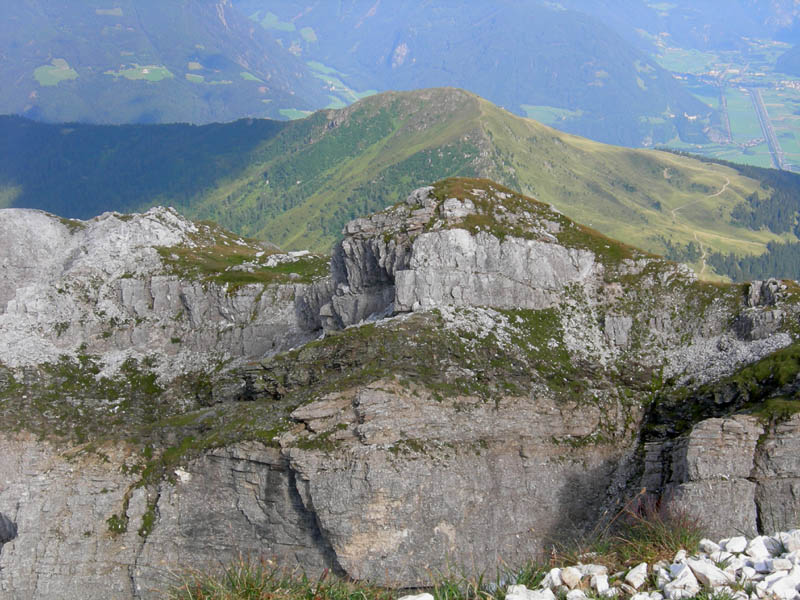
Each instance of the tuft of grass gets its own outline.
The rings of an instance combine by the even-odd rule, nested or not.
[[[766,400],[754,410],[753,414],[761,418],[761,420],[767,423],[778,423],[787,420],[797,413],[800,413],[800,402],[797,398],[778,397],[774,398],[770,398]]]
[[[699,523],[686,513],[674,508],[667,509],[653,502],[645,501],[635,510],[628,510],[624,515],[620,529],[611,539],[611,548],[625,566],[645,562],[652,564],[660,560],[671,560],[680,549],[684,549],[691,554],[697,551],[699,543],[703,536]]]
[[[582,562],[586,555],[592,555],[592,562],[602,563],[615,570],[621,570],[643,562],[651,564],[661,560],[670,561],[681,548],[691,554],[696,552],[703,533],[699,523],[687,513],[679,509],[666,507],[645,497],[644,489],[601,529],[595,531],[573,549],[556,555],[555,562],[566,565]]]
[[[326,569],[318,579],[310,579],[306,575],[289,572],[276,566],[272,561],[263,558],[258,561],[253,561],[240,557],[231,564],[215,572],[193,571],[179,578],[181,582],[168,591],[167,599],[172,600],[391,600],[394,594],[388,590],[361,583],[354,583],[339,577],[334,576]]]
[[[302,573],[286,571],[264,557],[254,562],[241,556],[229,565],[215,571],[193,570],[179,577],[179,582],[167,592],[168,600],[391,600],[400,595],[397,591],[346,579],[332,574],[326,569],[319,578],[313,579]],[[517,569],[500,568],[492,580],[483,574],[475,576],[436,573],[430,575],[431,585],[425,589],[432,594],[435,600],[504,600],[506,584],[522,584],[531,589],[537,588],[550,567],[533,563],[528,563]],[[403,593],[415,593],[411,590]]]

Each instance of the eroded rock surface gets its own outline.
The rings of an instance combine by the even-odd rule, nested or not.
[[[556,402],[545,394],[530,398],[502,398],[492,405],[478,398],[460,397],[435,402],[425,390],[409,390],[385,380],[350,393],[326,398],[296,410],[292,416],[327,439],[340,441],[334,454],[325,448],[293,447],[291,433],[281,441],[296,473],[304,502],[316,515],[342,567],[350,576],[386,585],[422,585],[445,556],[454,564],[470,565],[480,572],[501,560],[519,562],[540,551],[553,536],[577,530],[598,517],[610,485],[619,479],[620,464],[626,464],[629,430],[606,423],[607,415],[627,412],[618,404],[587,406]],[[580,443],[603,433],[604,442]]]
[[[405,202],[349,224],[331,259],[331,277],[322,277],[302,255],[274,257],[251,242],[183,220],[166,208],[131,217],[107,214],[87,223],[65,221],[33,211],[0,211],[0,232],[15,243],[0,246],[0,413],[6,428],[0,437],[0,586],[11,598],[46,598],[58,589],[64,598],[157,598],[183,568],[223,564],[241,553],[316,573],[327,570],[395,587],[422,585],[433,571],[455,565],[489,573],[500,561],[521,562],[549,549],[553,542],[592,528],[644,485],[657,498],[696,513],[717,536],[782,528],[798,515],[797,397],[799,291],[789,282],[757,282],[750,286],[716,286],[697,281],[689,270],[606,239],[542,205],[484,180],[454,180],[414,191]],[[128,358],[158,354],[154,373],[133,369]],[[757,412],[762,403],[781,400],[779,418]],[[209,260],[225,265],[221,275],[202,272]],[[15,429],[36,431],[45,442]]]
[[[187,221],[171,209],[155,208],[142,215],[129,216],[107,213],[88,222],[65,220],[36,210],[6,209],[0,213],[0,362],[8,367],[19,367],[55,361],[62,355],[75,355],[80,352],[100,355],[113,372],[126,358],[158,355],[157,370],[162,377],[171,378],[180,373],[206,369],[212,363],[242,357],[255,357],[290,348],[315,337],[313,319],[307,319],[297,304],[309,285],[287,282],[274,285],[226,285],[202,279],[202,273],[177,276],[170,262],[170,253],[158,249],[200,250],[215,243],[224,246],[220,253],[235,251],[268,254],[240,238]],[[302,301],[318,309],[310,298]],[[195,266],[187,259],[186,270]]]
[[[772,532],[795,525],[800,514],[800,486],[798,482],[798,433],[800,429],[800,414],[769,426],[756,416],[738,415],[731,417],[702,420],[689,433],[674,440],[646,444],[645,473],[641,483],[650,491],[661,496],[665,505],[680,510],[697,519],[711,536],[723,536],[735,531],[750,536],[765,532]]]

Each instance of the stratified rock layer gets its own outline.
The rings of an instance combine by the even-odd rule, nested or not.
[[[158,354],[160,374],[169,379],[182,372],[208,368],[212,362],[241,357],[255,357],[289,348],[311,339],[313,334],[295,303],[308,286],[303,284],[255,285],[231,286],[178,276],[166,265],[162,248],[200,248],[215,241],[234,249],[252,250],[239,236],[221,234],[222,239],[208,240],[208,227],[188,222],[171,209],[155,208],[142,215],[127,216],[108,213],[87,222],[63,220],[39,211],[19,209],[0,210],[0,357],[0,362],[11,367],[32,365],[55,360],[62,354],[74,355],[83,343],[82,351],[102,355],[106,362],[117,365],[127,358]]]
[[[649,256],[575,224],[549,208],[484,180],[453,180],[414,191],[404,203],[347,225],[344,238],[332,253],[330,277],[301,275],[302,256],[272,256],[250,242],[182,219],[170,209],[155,209],[142,216],[105,215],[84,224],[29,211],[0,212],[0,232],[14,243],[0,246],[0,405],[4,426],[0,475],[0,587],[10,598],[107,598],[157,598],[183,568],[223,564],[241,554],[319,573],[324,569],[385,585],[417,586],[448,565],[489,573],[500,562],[519,563],[548,549],[553,542],[590,529],[643,486],[664,505],[689,510],[718,538],[737,529],[753,533],[788,527],[798,514],[797,416],[754,414],[766,400],[796,401],[795,327],[800,309],[795,284],[770,280],[743,287],[700,283],[687,268]],[[158,356],[151,379],[126,361]],[[202,270],[222,263],[224,278]],[[13,430],[35,430],[43,441]],[[739,382],[746,365],[761,361]]]

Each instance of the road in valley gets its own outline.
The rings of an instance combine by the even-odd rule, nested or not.
[[[756,88],[746,88],[752,100],[753,105],[759,120],[761,128],[769,148],[772,163],[775,168],[783,170],[788,170],[784,156],[762,98],[760,89]]]
[[[727,137],[727,142],[725,142],[729,144],[733,142],[732,129],[731,131],[730,121],[727,104],[727,98],[725,94],[725,88],[721,84],[719,88],[720,94],[720,102],[722,111],[723,121]]]

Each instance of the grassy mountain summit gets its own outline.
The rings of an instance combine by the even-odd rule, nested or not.
[[[696,251],[687,259],[706,275],[712,274],[703,259],[708,251],[761,254],[769,242],[795,239],[791,230],[774,232],[756,220],[736,217],[753,210],[753,194],[767,207],[779,190],[794,185],[800,178],[788,173],[786,181],[770,178],[771,170],[717,164],[664,152],[614,147],[560,132],[535,121],[518,117],[468,92],[448,87],[410,92],[392,92],[369,97],[341,110],[322,110],[305,119],[286,123],[253,120],[200,127],[186,125],[105,127],[79,125],[51,126],[13,118],[0,118],[0,201],[5,206],[42,208],[63,216],[85,218],[106,209],[128,212],[168,202],[190,217],[212,219],[241,234],[267,239],[289,249],[326,250],[339,236],[345,221],[395,203],[411,188],[454,175],[487,177],[556,207],[568,216],[619,240],[659,253],[693,244]],[[794,223],[797,208],[784,211]]]

